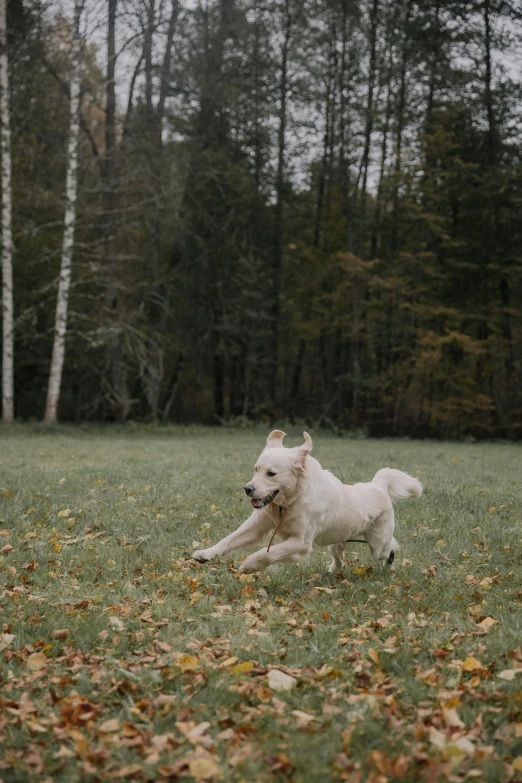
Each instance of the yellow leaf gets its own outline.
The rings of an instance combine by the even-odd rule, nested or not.
[[[230,670],[234,675],[238,675],[249,672],[254,668],[254,663],[247,661],[236,665]]]
[[[9,499],[13,497],[13,493],[11,490],[5,489],[3,492],[3,496],[7,499]]]
[[[522,772],[522,756],[518,756],[513,760],[512,764],[515,770],[519,772]]]
[[[71,512],[69,508],[67,508],[58,512],[57,516],[58,518],[67,517],[69,516]]]
[[[60,544],[56,543],[57,544],[54,544],[52,548],[53,548],[54,551],[59,552],[62,550],[62,546]]]
[[[38,652],[30,655],[27,660],[27,665],[30,670],[35,671],[45,667],[47,664],[47,659],[44,653]]]
[[[191,671],[196,669],[200,666],[200,661],[198,657],[194,655],[183,655],[177,662],[177,666],[183,671]]]
[[[479,660],[474,657],[468,657],[462,664],[462,670],[470,672],[483,669],[484,667]]]
[[[371,568],[371,566],[365,566],[367,567],[359,566],[352,568],[352,574],[359,576],[363,576],[366,575]]]
[[[368,656],[375,662],[373,663],[379,664],[379,654],[372,648],[371,647],[368,651]]]
[[[237,656],[233,656],[228,658],[220,664],[220,667],[223,668],[230,666],[231,666],[237,662],[238,660]]]
[[[105,721],[98,727],[98,731],[105,733],[114,733],[120,731],[120,723],[118,719],[114,718],[115,719],[109,719]]]
[[[189,774],[196,779],[203,779],[205,780],[221,776],[222,773],[217,763],[213,759],[204,757],[197,757],[189,760]]]

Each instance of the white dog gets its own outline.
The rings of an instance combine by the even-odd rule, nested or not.
[[[192,557],[202,562],[227,555],[241,548],[260,542],[274,530],[278,532],[282,542],[263,548],[246,558],[240,569],[243,573],[256,573],[274,563],[285,560],[298,561],[310,555],[315,546],[328,546],[333,557],[330,572],[338,571],[343,566],[343,553],[347,541],[361,538],[369,544],[372,557],[392,564],[395,550],[400,547],[394,537],[394,515],[392,500],[412,496],[421,497],[422,487],[418,480],[401,471],[385,468],[378,471],[371,482],[345,485],[310,456],[312,441],[308,433],[304,433],[304,445],[294,448],[283,447],[284,432],[275,429],[268,437],[266,445],[255,466],[253,479],[244,487],[254,509],[252,515],[234,532],[212,547],[194,552]]]

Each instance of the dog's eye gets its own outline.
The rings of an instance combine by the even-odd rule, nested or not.
[[[267,475],[268,477],[272,477],[276,475],[276,473],[272,471],[267,471]]]

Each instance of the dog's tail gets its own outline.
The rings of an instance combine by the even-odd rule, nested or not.
[[[371,481],[384,488],[392,500],[410,497],[413,496],[419,498],[422,494],[422,486],[419,480],[401,471],[395,469],[385,468],[378,471]]]

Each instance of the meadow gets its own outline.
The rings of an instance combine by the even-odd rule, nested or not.
[[[5,782],[222,780],[237,783],[344,781],[350,783],[406,781],[522,781],[522,494],[522,448],[517,444],[347,439],[314,433],[314,455],[346,483],[370,479],[379,467],[392,466],[417,475],[424,484],[424,497],[398,504],[396,536],[402,546],[392,569],[372,564],[365,545],[350,544],[343,573],[328,574],[329,554],[321,549],[306,562],[282,564],[260,575],[239,575],[240,557],[202,566],[189,558],[193,549],[213,544],[248,515],[250,507],[242,491],[268,432],[194,428],[42,428],[26,425],[0,431],[0,744],[0,779]],[[301,432],[288,430],[290,446],[301,441]]]

